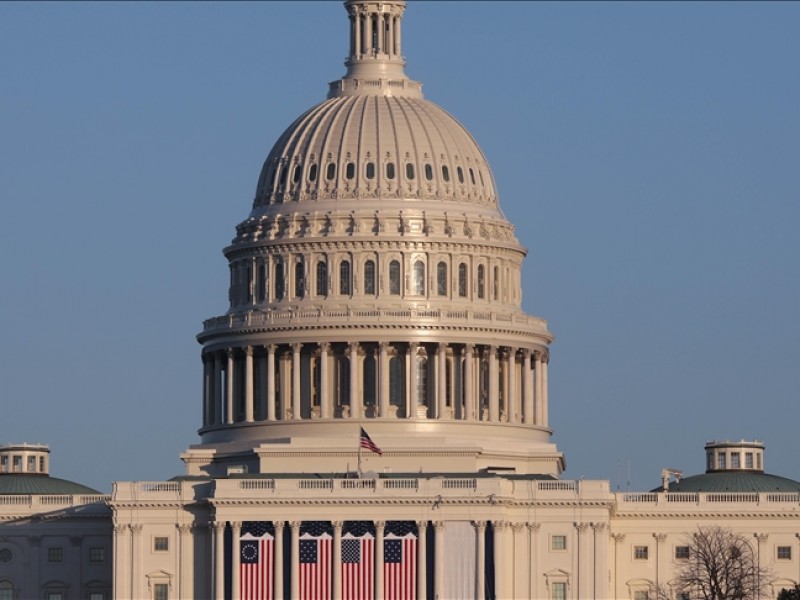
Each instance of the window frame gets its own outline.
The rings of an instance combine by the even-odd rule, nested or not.
[[[169,536],[153,536],[153,542],[152,546],[153,552],[169,552]]]
[[[567,550],[567,536],[563,534],[554,534],[550,536],[550,550],[556,552],[563,552]]]
[[[649,545],[633,545],[633,560],[638,561],[644,561],[649,560]]]

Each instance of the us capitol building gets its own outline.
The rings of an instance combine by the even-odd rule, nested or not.
[[[687,537],[709,522],[742,534],[756,547],[759,563],[771,570],[771,595],[800,581],[800,483],[765,473],[763,442],[719,441],[706,443],[707,472],[686,478],[668,469],[653,492],[612,492],[608,481],[563,481],[564,457],[552,442],[548,419],[548,367],[552,337],[545,320],[521,310],[521,266],[526,253],[501,210],[491,169],[473,137],[454,117],[423,97],[421,84],[406,77],[402,52],[403,0],[346,0],[350,47],[345,76],[329,84],[327,99],[298,116],[275,143],[259,176],[252,208],[224,253],[231,271],[227,313],[207,319],[201,330],[203,394],[199,442],[181,454],[186,473],[166,482],[115,482],[110,497],[50,475],[48,446],[13,443],[0,448],[0,600],[336,599],[656,599],[658,589],[679,600],[695,597],[674,586],[674,568],[686,557]]]

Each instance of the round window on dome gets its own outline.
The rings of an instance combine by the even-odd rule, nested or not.
[[[366,166],[366,177],[369,181],[370,180],[374,179],[375,175],[375,166],[373,162],[369,162]]]
[[[395,167],[394,163],[391,162],[386,164],[386,175],[387,179],[393,180],[395,177]]]
[[[415,172],[414,165],[411,163],[407,163],[406,166],[406,178],[410,180],[413,180],[415,176]]]
[[[442,175],[443,179],[445,182],[449,182],[450,180],[449,168],[445,165],[443,165],[442,168]]]

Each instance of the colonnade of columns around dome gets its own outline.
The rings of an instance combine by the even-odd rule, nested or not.
[[[401,59],[401,26],[404,7],[400,4],[387,2],[385,6],[386,12],[379,10],[371,10],[367,7],[353,4],[347,6],[351,23],[350,38],[350,57],[358,59],[366,56],[385,55]],[[376,3],[376,7],[385,3]]]
[[[405,342],[321,342],[273,343],[204,351],[204,428],[243,423],[319,419],[440,419],[499,422],[546,427],[548,422],[547,375],[548,354],[542,350],[495,345]]]

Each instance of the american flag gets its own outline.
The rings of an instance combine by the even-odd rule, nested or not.
[[[332,537],[328,531],[330,524],[325,522],[304,522],[301,530],[299,554],[300,570],[299,600],[327,600],[331,598],[332,588],[331,579],[332,545]]]
[[[380,455],[382,455],[382,451],[372,440],[365,430],[362,427],[360,430],[360,447],[371,451]]]
[[[417,543],[416,528],[413,522],[389,522],[387,526],[384,541],[384,574],[385,600],[416,600],[416,583]]]
[[[341,544],[341,562],[342,600],[370,600],[374,597],[373,590],[373,573],[375,542],[374,535],[368,531],[363,532],[355,531],[346,531],[342,537]]]
[[[265,522],[247,522],[243,524],[240,540],[240,600],[254,600],[271,599],[273,595],[273,582],[274,536],[271,531],[271,525]]]

